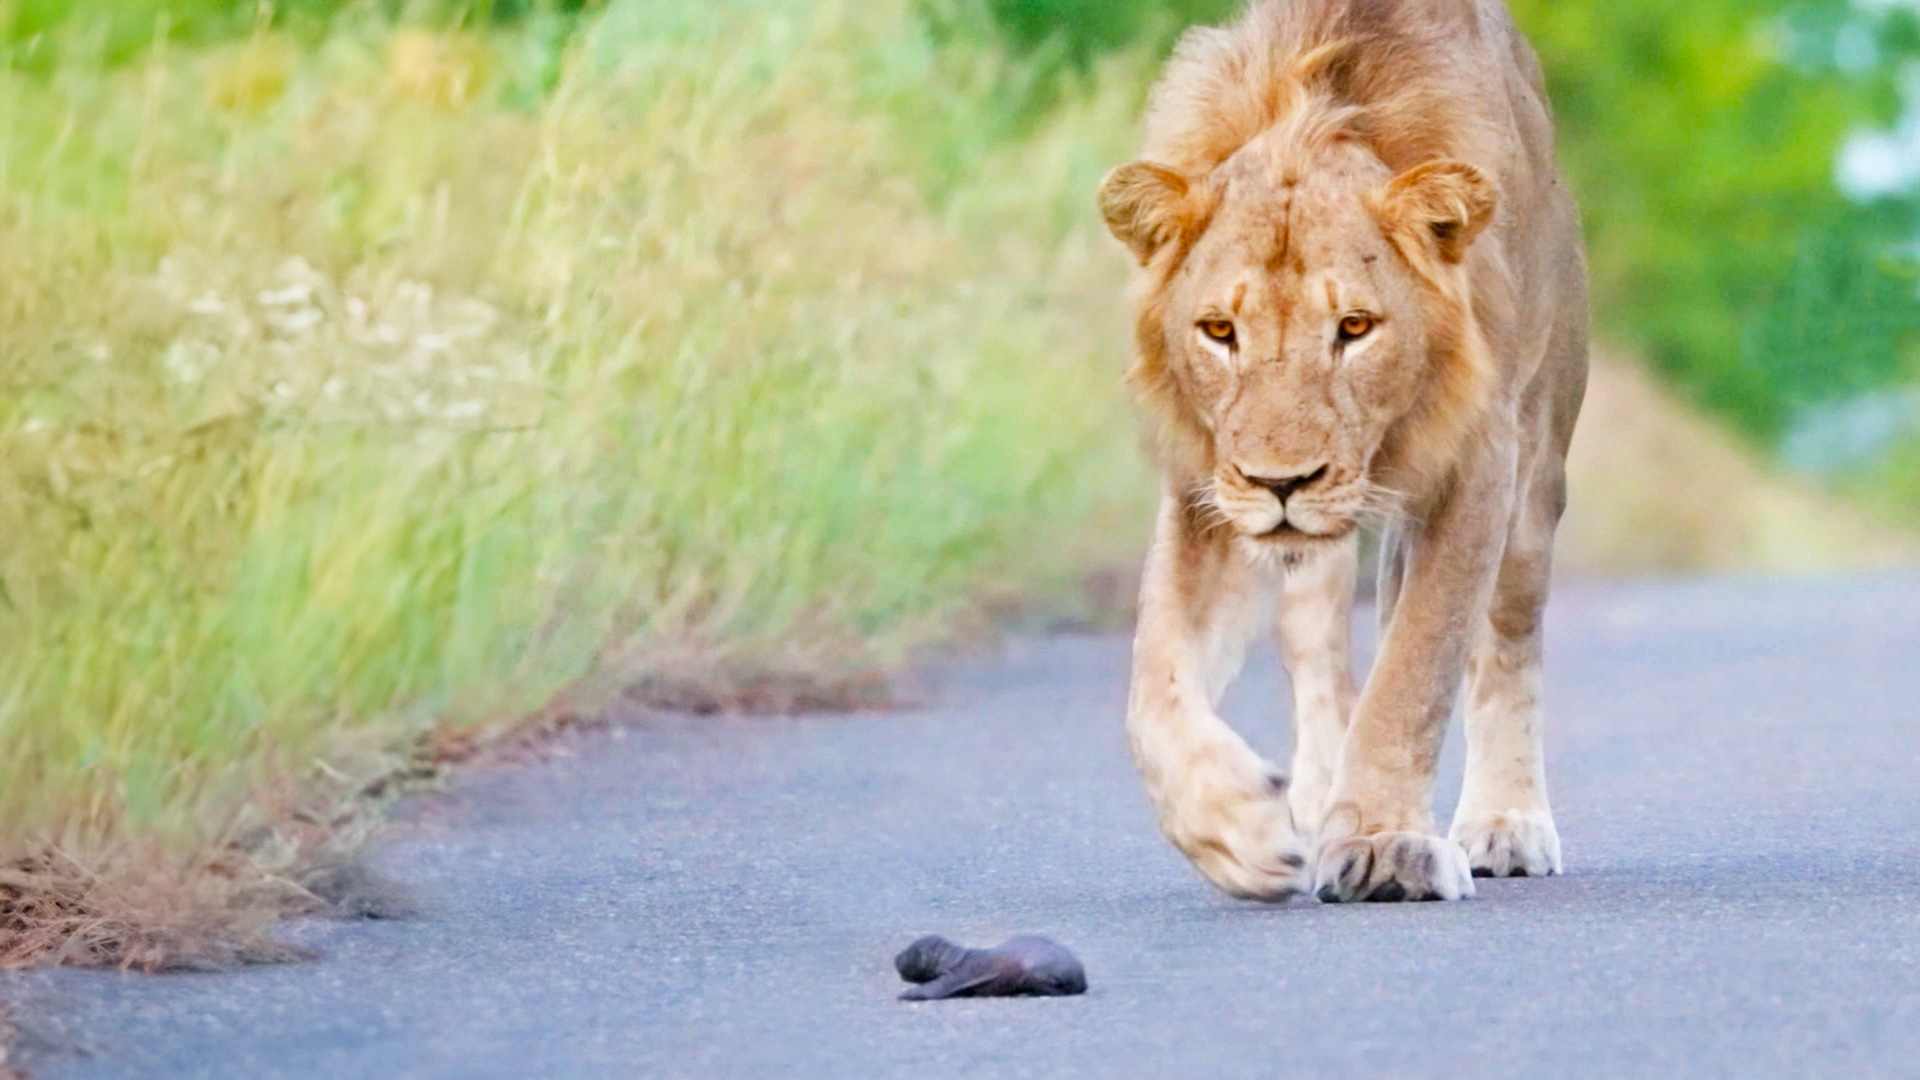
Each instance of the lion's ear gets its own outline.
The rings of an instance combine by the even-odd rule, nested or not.
[[[1193,191],[1188,179],[1173,170],[1143,160],[1115,168],[1107,174],[1099,189],[1098,199],[1103,218],[1113,235],[1127,245],[1141,264],[1145,265],[1165,245],[1181,237],[1194,224]]]
[[[1499,196],[1492,182],[1477,168],[1463,162],[1440,160],[1413,167],[1389,181],[1379,198],[1380,212],[1385,226],[1411,231],[1432,243],[1443,262],[1459,263],[1474,240],[1492,220]]]

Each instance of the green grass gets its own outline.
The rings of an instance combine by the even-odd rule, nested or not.
[[[158,47],[123,65],[68,49],[53,70],[0,73],[0,683],[0,847],[15,851],[37,836],[82,849],[130,832],[202,845],[276,777],[349,773],[436,725],[507,720],[594,672],[716,686],[765,673],[821,680],[883,667],[962,626],[985,600],[1069,598],[1079,568],[1139,546],[1150,489],[1117,376],[1124,365],[1123,261],[1085,209],[1102,168],[1125,155],[1140,79],[1114,77],[1019,138],[986,139],[957,118],[984,113],[1018,62],[987,46],[935,41],[904,0],[671,6],[633,0],[592,17],[570,38],[529,22],[462,36],[398,30],[376,11],[344,18],[316,42],[263,32],[222,44]]]

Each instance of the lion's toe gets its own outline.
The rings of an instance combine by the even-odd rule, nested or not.
[[[1471,897],[1475,890],[1464,853],[1446,838],[1411,832],[1387,832],[1366,836],[1352,836],[1328,842],[1320,852],[1314,890],[1319,899],[1326,903],[1449,900]]]
[[[1278,903],[1310,888],[1311,878],[1308,855],[1283,812],[1253,815],[1196,846],[1193,860],[1202,874],[1227,893],[1237,898]]]
[[[1263,770],[1247,770],[1232,783],[1220,785],[1195,798],[1183,801],[1167,829],[1169,835],[1206,878],[1231,896],[1276,903],[1311,887],[1310,853],[1295,830],[1286,799],[1286,782]]]
[[[1465,814],[1457,818],[1451,832],[1454,841],[1465,851],[1474,877],[1542,877],[1560,874],[1562,870],[1560,842],[1550,812],[1508,810]]]
[[[1224,891],[1237,898],[1272,903],[1282,902],[1307,889],[1310,885],[1305,856],[1296,851],[1283,849],[1276,852],[1258,851],[1241,856],[1227,855],[1214,859],[1200,861],[1200,870]]]

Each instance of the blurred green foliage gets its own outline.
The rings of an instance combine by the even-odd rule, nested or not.
[[[343,16],[372,17],[388,22],[405,21],[471,25],[514,22],[545,13],[573,14],[598,6],[598,0],[0,0],[0,41],[14,45],[13,64],[33,68],[50,68],[59,52],[79,49],[110,63],[127,61],[155,42],[196,43],[237,36],[269,27],[317,38],[332,21]]]
[[[1914,346],[1920,339],[1920,271],[1910,254],[1883,240],[1893,230],[1880,215],[1853,212],[1802,235],[1781,283],[1745,326],[1738,377],[1751,382],[1715,387],[1723,397],[1744,401],[1751,425],[1769,434],[1783,429],[1797,408],[1856,397],[1917,375]]]
[[[1077,63],[1084,63],[1103,52],[1147,42],[1151,46],[1169,44],[1186,25],[1221,20],[1239,6],[1232,0],[985,0],[985,9],[992,19],[1016,44],[1028,50],[1054,49]]]
[[[1850,15],[1835,3],[1756,4],[1748,0],[1613,0],[1606,4],[1516,0],[1514,10],[1541,52],[1560,122],[1562,154],[1583,202],[1590,245],[1597,320],[1610,336],[1639,344],[1648,360],[1689,395],[1767,440],[1781,433],[1796,406],[1870,388],[1900,374],[1914,321],[1912,282],[1900,274],[1890,249],[1913,234],[1913,218],[1890,206],[1873,213],[1849,205],[1835,184],[1835,153],[1851,129],[1892,120],[1894,103],[1885,69],[1845,72],[1833,61],[1835,40]],[[1842,327],[1873,332],[1848,338]]]

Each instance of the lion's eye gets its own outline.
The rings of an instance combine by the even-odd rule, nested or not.
[[[1202,333],[1211,340],[1226,345],[1233,345],[1235,338],[1235,328],[1231,322],[1224,320],[1203,320],[1198,324]]]
[[[1343,318],[1339,325],[1339,337],[1344,342],[1350,342],[1366,336],[1374,327],[1375,323],[1371,317],[1360,314],[1350,314]]]

